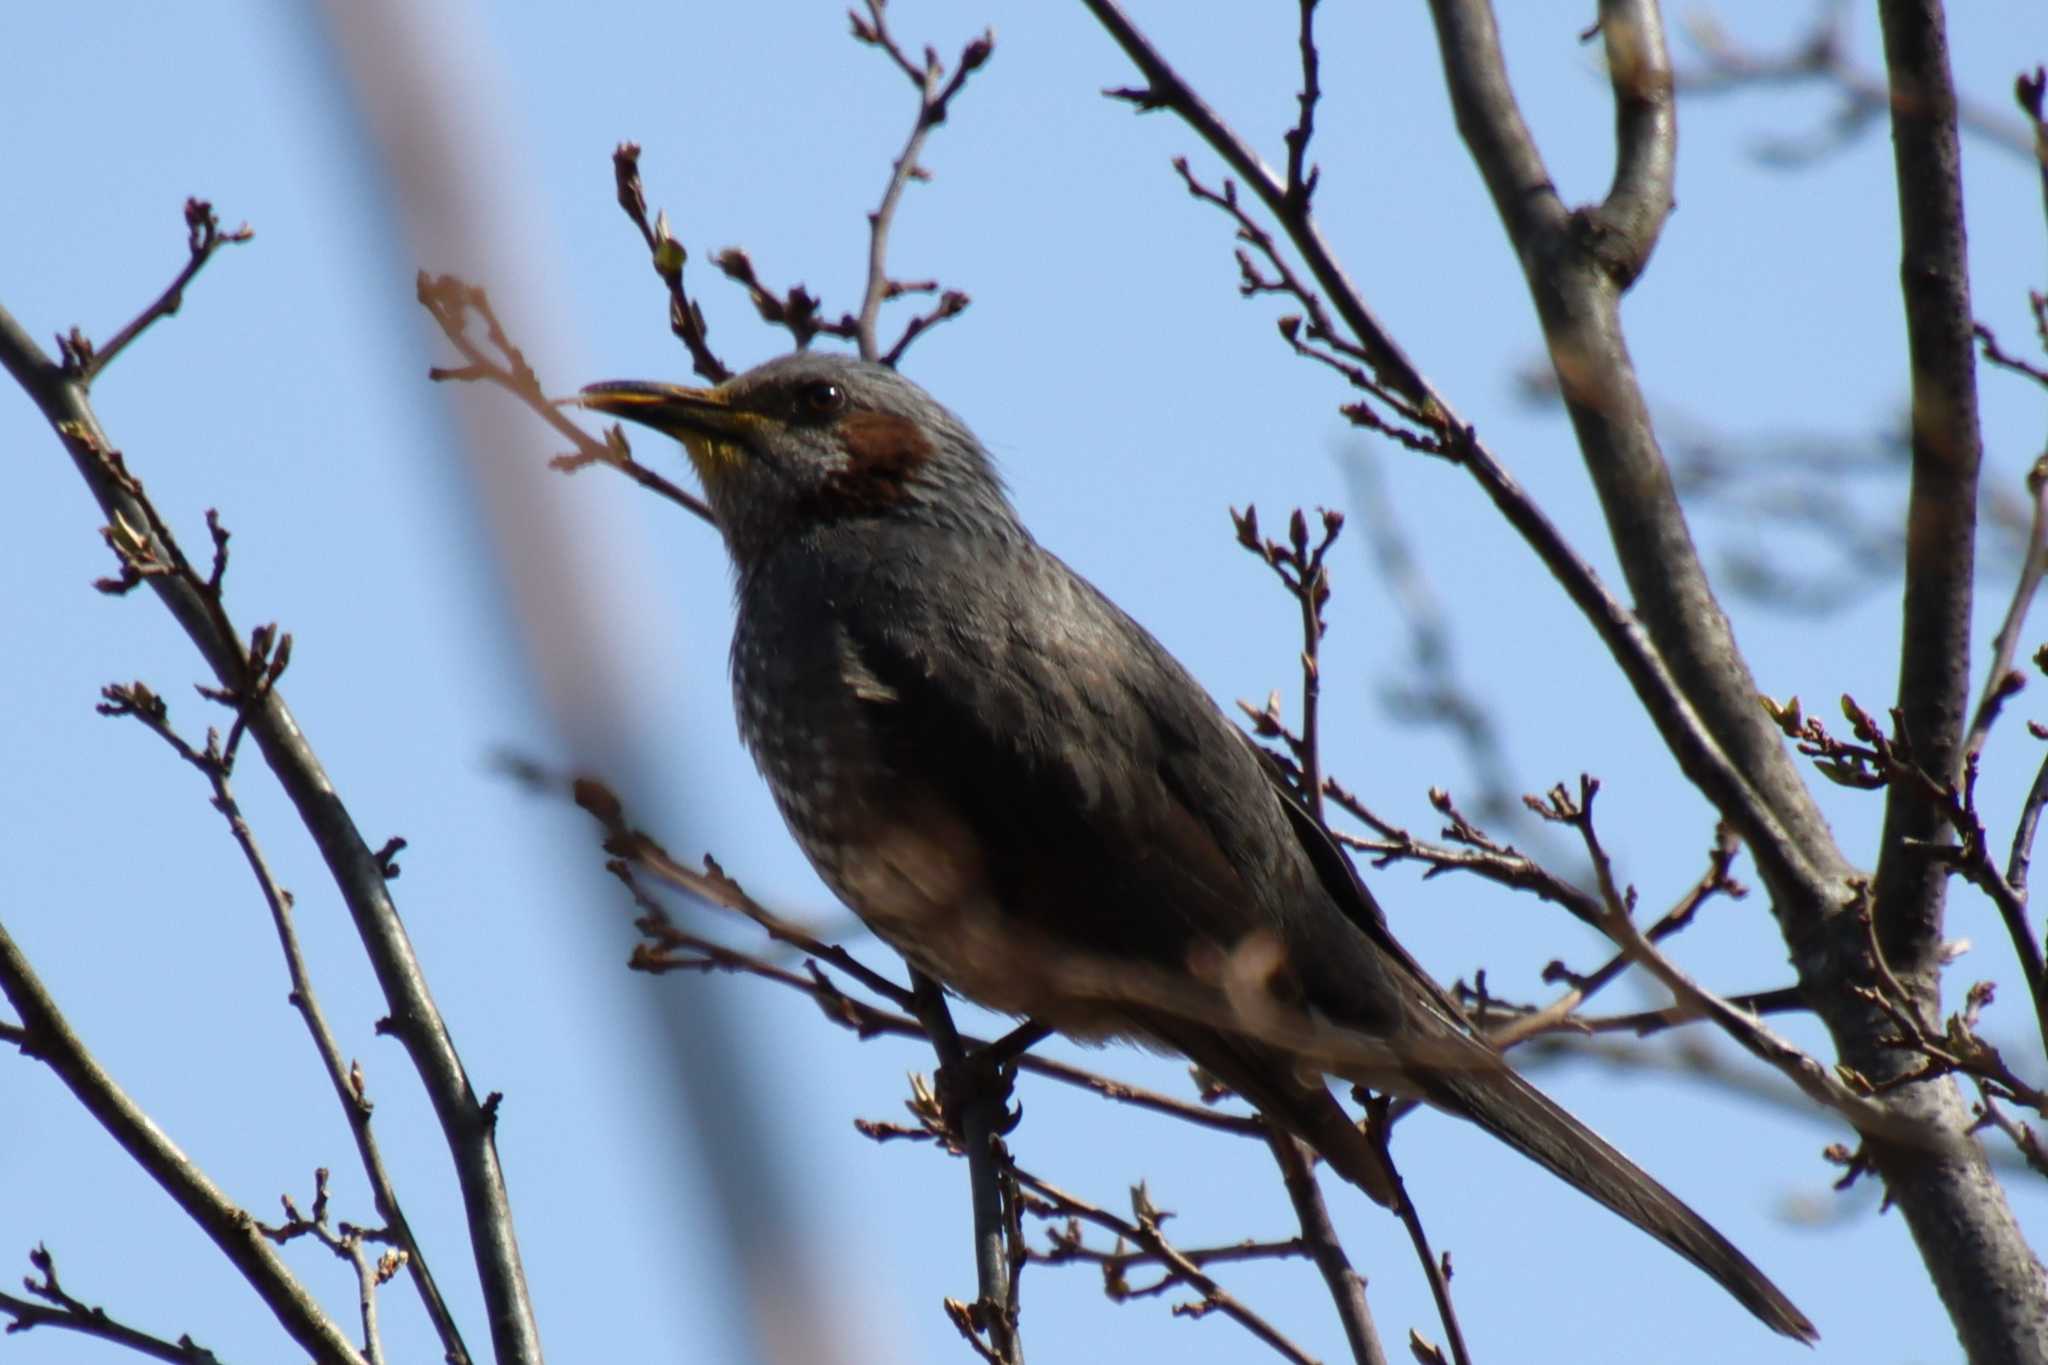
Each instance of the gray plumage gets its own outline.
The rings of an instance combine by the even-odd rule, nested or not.
[[[1669,1192],[1514,1073],[1396,941],[1348,863],[1192,677],[1152,636],[1034,540],[1018,521],[984,449],[961,421],[890,369],[803,352],[771,362],[708,392],[634,383],[592,386],[584,403],[674,433],[688,446],[735,562],[738,611],[731,664],[739,725],[795,837],[829,886],[906,957],[971,999],[1085,1037],[1123,1036],[1183,1053],[1317,1148],[1334,1169],[1385,1203],[1389,1189],[1378,1154],[1330,1093],[1320,1071],[1421,1098],[1479,1125],[1691,1260],[1776,1331],[1811,1341],[1813,1326],[1743,1255]],[[1281,1034],[1294,1027],[1358,1040],[1357,1052],[1312,1063]]]

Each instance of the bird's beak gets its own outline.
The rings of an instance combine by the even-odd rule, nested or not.
[[[576,401],[584,408],[640,423],[677,438],[695,437],[708,438],[715,442],[730,442],[742,434],[749,415],[734,409],[726,395],[717,389],[699,389],[663,383],[636,381],[609,381],[585,386]]]
[[[747,461],[748,435],[760,420],[752,412],[734,406],[725,391],[642,381],[611,381],[585,386],[575,401],[585,408],[641,423],[680,441],[707,491],[715,494],[717,486]]]

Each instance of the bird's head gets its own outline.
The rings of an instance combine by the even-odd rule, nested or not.
[[[857,519],[906,518],[971,532],[1014,533],[1015,520],[988,454],[960,420],[895,370],[838,355],[798,351],[763,364],[710,389],[654,382],[618,381],[595,384],[581,390],[580,406],[647,425],[679,440],[687,451],[736,562],[743,568],[765,552],[818,526]]]

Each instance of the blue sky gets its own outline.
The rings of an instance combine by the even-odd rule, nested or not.
[[[549,386],[688,373],[639,243],[612,203],[611,147],[639,140],[650,200],[669,209],[721,353],[743,366],[784,348],[702,261],[740,243],[766,278],[851,308],[863,277],[864,225],[913,110],[900,74],[848,39],[841,5],[420,4],[403,13],[220,2],[12,7],[0,23],[0,107],[14,210],[0,218],[0,300],[34,332],[109,335],[176,270],[187,194],[255,227],[95,389],[104,424],[192,547],[212,506],[235,534],[228,602],[244,626],[279,619],[297,641],[285,693],[370,840],[409,839],[396,895],[478,1088],[506,1093],[499,1136],[544,1335],[557,1359],[759,1359],[693,1134],[742,1107],[730,1091],[677,1093],[670,1051],[721,1036],[784,1189],[726,1189],[748,1238],[783,1230],[818,1263],[760,1316],[829,1321],[851,1360],[965,1360],[938,1301],[972,1293],[964,1170],[924,1150],[868,1143],[850,1120],[895,1117],[922,1048],[855,1041],[760,983],[628,975],[629,915],[579,814],[513,788],[488,761],[503,749],[612,773],[679,854],[710,850],[761,899],[824,923],[842,916],[800,861],[733,736],[724,666],[730,606],[723,552],[708,529],[610,476],[547,474],[553,443],[502,396],[434,387],[425,367],[450,360],[412,300],[415,271],[454,271],[489,286]],[[896,32],[948,55],[989,22],[999,46],[930,143],[893,241],[896,271],[969,292],[969,312],[917,344],[905,366],[987,440],[1039,537],[1144,621],[1226,702],[1294,683],[1292,613],[1230,534],[1227,507],[1348,506],[1358,462],[1371,463],[1453,622],[1463,676],[1498,712],[1519,787],[1600,775],[1604,839],[1654,908],[1697,877],[1712,818],[1670,769],[1588,629],[1457,472],[1346,434],[1335,379],[1285,352],[1270,302],[1238,299],[1228,225],[1186,198],[1168,160],[1220,175],[1181,126],[1099,98],[1133,74],[1077,5],[896,5]],[[370,1217],[343,1130],[296,1021],[261,905],[196,776],[138,727],[92,713],[103,683],[146,679],[192,735],[217,718],[188,690],[200,667],[152,601],[93,593],[109,564],[89,497],[27,400],[0,398],[4,531],[0,912],[99,1057],[212,1176],[263,1217],[331,1165],[342,1217]],[[1889,147],[1881,128],[1797,173],[1762,164],[1759,145],[1827,122],[1832,96],[1791,89],[1684,105],[1677,214],[1626,310],[1634,356],[1670,431],[1702,423],[1744,448],[1788,433],[1870,440],[1896,428],[1906,392]],[[1615,578],[1566,423],[1519,401],[1513,376],[1541,353],[1516,266],[1451,124],[1422,7],[1326,5],[1321,208],[1339,251],[1394,333],[1594,561]],[[1710,1216],[1820,1323],[1822,1359],[1936,1362],[1957,1350],[1899,1219],[1829,1190],[1828,1123],[1657,1073],[1578,1066],[1545,1072],[1542,1083]],[[1398,1142],[1482,1359],[1798,1359],[1684,1265],[1463,1125],[1424,1114]],[[246,1360],[278,1356],[284,1338],[210,1248],[39,1068],[0,1057],[0,1269],[46,1242],[70,1290],[135,1324]],[[1052,1181],[1117,1209],[1143,1178],[1182,1245],[1284,1233],[1289,1218],[1264,1152],[1027,1082],[1018,1159]],[[445,1283],[467,1259],[442,1149],[315,856],[252,756],[238,787],[299,908],[329,1012],[367,1070],[382,1136]],[[1472,789],[1457,747],[1380,704],[1408,663],[1398,615],[1354,530],[1338,552],[1325,690],[1331,769],[1390,816],[1431,832],[1427,788]],[[1469,882],[1392,870],[1372,879],[1401,936],[1434,972],[1528,998],[1552,956],[1584,968],[1606,956],[1563,916]],[[1503,6],[1518,92],[1567,197],[1596,197],[1611,174],[1611,116],[1578,9]],[[1293,110],[1293,34],[1286,15],[1152,2],[1133,14],[1272,161]],[[1894,678],[1896,583],[1820,619],[1728,602],[1763,689],[1825,709],[1846,690],[1875,710]],[[1245,1360],[1255,1348],[1230,1324],[1106,1302],[1088,1270],[1026,1274],[1025,1341],[1035,1359]],[[2039,183],[2025,160],[1977,141],[1965,147],[1977,313],[2019,350],[2044,251]],[[1388,1340],[1438,1327],[1397,1227],[1346,1190],[1331,1201]],[[1718,907],[1676,947],[1686,967],[1731,993],[1790,979],[1763,899]],[[2027,5],[1986,0],[1955,13],[1959,81],[1996,106],[2046,37]],[[1326,1359],[1343,1352],[1312,1271],[1291,1265],[1232,1273],[1230,1286]],[[2012,982],[1986,1024],[2025,1057],[2026,1012],[1995,916],[1959,892],[1950,935],[1976,943],[1950,980]],[[1988,476],[2014,491],[2041,438],[2040,393],[1984,375]],[[394,184],[437,141],[459,153],[436,227],[408,213]],[[1994,739],[1983,799],[2006,822],[2037,760],[2015,722]],[[1796,565],[1813,547],[1738,518],[1701,515],[1708,555],[1766,547]],[[1746,0],[1715,11],[1729,31],[1764,47],[1793,33],[1804,9]],[[1877,804],[1830,788],[1827,808],[1852,856],[1869,859]],[[110,1348],[39,1330],[0,1349],[35,1362],[105,1359]],[[1113,1048],[1088,1063],[1186,1093],[1176,1064]],[[419,65],[432,106],[360,105],[379,77]],[[341,1312],[351,1289],[339,1264],[294,1247],[293,1261]],[[2012,557],[1987,551],[1980,644],[2002,612]],[[427,1358],[409,1294],[384,1295],[390,1341]],[[1864,478],[1831,491],[1881,517],[1897,506],[1897,480]],[[2022,1222],[2048,1227],[2048,1199],[2014,1178]],[[1857,13],[1852,51],[1875,62],[1873,22]],[[648,437],[641,458],[680,470],[676,451]]]

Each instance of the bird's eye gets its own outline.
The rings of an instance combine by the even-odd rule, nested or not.
[[[803,385],[798,389],[796,397],[799,413],[812,419],[825,419],[836,415],[846,407],[847,395],[842,385],[829,381],[814,381]]]

